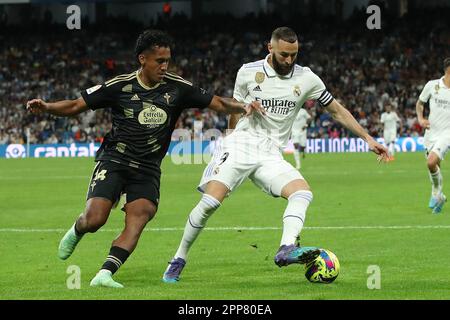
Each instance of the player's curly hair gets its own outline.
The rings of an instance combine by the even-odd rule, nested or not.
[[[142,32],[137,39],[135,49],[135,57],[138,58],[139,54],[146,50],[152,50],[155,46],[162,47],[166,47],[171,48],[173,45],[173,41],[171,37],[165,32],[160,30],[150,29]]]
[[[446,57],[448,58],[445,58],[443,62],[444,72],[446,71],[449,66],[450,68],[450,57]]]

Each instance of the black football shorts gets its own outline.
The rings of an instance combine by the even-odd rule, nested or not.
[[[104,161],[98,161],[94,169],[93,174],[88,187],[87,199],[98,197],[109,199],[115,204],[120,198],[121,194],[126,194],[126,202],[128,203],[141,198],[146,198],[158,206],[160,193],[160,171],[130,167],[126,165],[106,160]]]

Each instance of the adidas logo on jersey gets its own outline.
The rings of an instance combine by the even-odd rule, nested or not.
[[[134,96],[132,96],[131,100],[134,101],[139,101],[140,99],[136,93]]]
[[[258,85],[252,90],[255,91],[262,91],[259,85]]]

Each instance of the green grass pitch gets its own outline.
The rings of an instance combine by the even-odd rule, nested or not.
[[[57,257],[57,248],[60,238],[83,209],[88,182],[94,165],[93,158],[0,160],[0,299],[232,299],[284,300],[291,299],[450,299],[450,276],[448,270],[450,263],[450,205],[445,206],[441,215],[433,215],[427,205],[431,189],[423,153],[398,153],[394,162],[379,165],[374,154],[335,154],[307,154],[301,171],[313,190],[314,200],[309,208],[302,236],[302,244],[319,246],[332,250],[341,262],[341,273],[335,282],[329,285],[308,283],[301,265],[279,268],[272,262],[281,237],[281,219],[287,201],[269,197],[248,181],[237,190],[212,217],[190,252],[189,260],[179,283],[172,285],[161,283],[161,276],[178,245],[187,216],[200,197],[195,189],[205,165],[174,165],[167,157],[163,164],[161,202],[158,214],[147,226],[134,253],[114,277],[126,287],[120,290],[89,287],[89,282],[105,259],[111,243],[123,226],[123,213],[118,210],[113,211],[106,225],[98,233],[86,235],[68,261],[60,261]],[[81,269],[81,289],[68,289],[66,282],[70,274],[66,272],[72,264]],[[374,265],[380,268],[380,289],[368,289],[372,274],[367,269]],[[444,191],[449,192],[450,171],[443,162]],[[285,157],[293,163],[293,156]]]

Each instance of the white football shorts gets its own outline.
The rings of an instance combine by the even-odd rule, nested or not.
[[[395,142],[396,137],[397,133],[396,130],[384,130],[383,135],[385,143],[388,144],[394,142]]]
[[[307,133],[305,132],[294,132],[293,130],[291,138],[293,143],[298,144],[303,147],[306,147],[307,141]]]
[[[432,131],[428,130],[427,130],[424,137],[424,145],[428,155],[431,151],[437,154],[441,160],[443,160],[445,155],[448,151],[450,147],[450,131],[444,132],[437,135],[430,132]]]
[[[289,163],[285,161],[279,148],[267,137],[254,137],[249,132],[243,131],[235,132],[224,138],[220,147],[215,150],[217,151],[204,171],[198,190],[204,192],[206,186],[209,181],[217,181],[223,183],[231,192],[241,185],[247,177],[251,179],[254,184],[265,192],[275,197],[280,197],[282,188],[290,182],[299,179],[304,180],[303,176]]]

